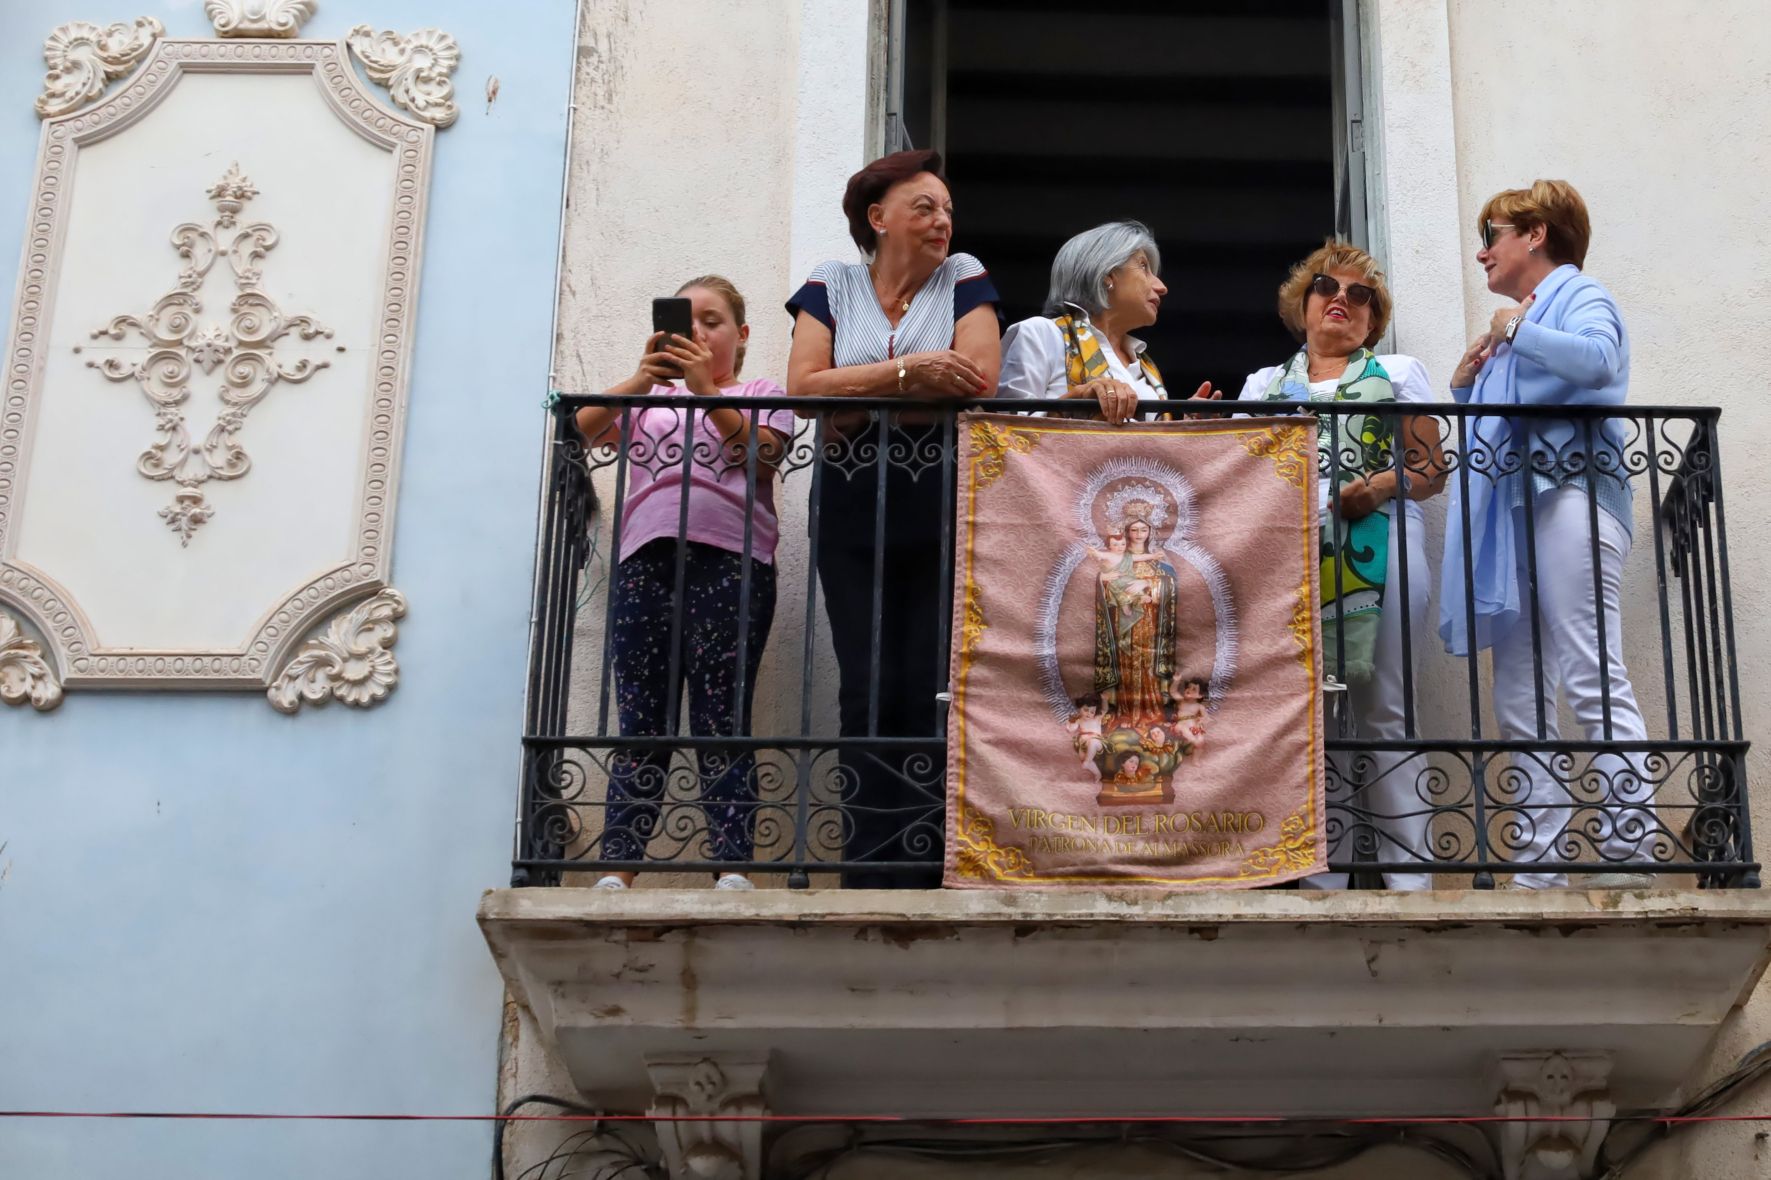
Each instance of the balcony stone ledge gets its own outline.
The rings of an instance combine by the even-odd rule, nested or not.
[[[1749,891],[1340,892],[1065,892],[604,890],[560,888],[487,891],[478,919],[498,966],[585,1097],[609,1111],[645,1111],[656,1097],[649,1062],[767,1059],[766,1106],[777,1114],[943,1117],[1184,1114],[1320,1116],[1472,1113],[1494,1109],[1502,1055],[1551,1051],[1609,1055],[1611,1099],[1621,1108],[1665,1107],[1679,1100],[1723,1020],[1754,988],[1771,952],[1771,900]]]

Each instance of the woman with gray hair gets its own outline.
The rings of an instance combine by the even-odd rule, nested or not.
[[[1003,338],[998,397],[1094,399],[1106,421],[1118,423],[1132,418],[1140,400],[1162,400],[1169,396],[1144,343],[1129,333],[1155,323],[1166,287],[1160,279],[1160,253],[1151,231],[1138,221],[1115,221],[1082,232],[1065,243],[1055,256],[1044,314],[1012,324]],[[1205,381],[1192,397],[1208,400],[1222,396]]]

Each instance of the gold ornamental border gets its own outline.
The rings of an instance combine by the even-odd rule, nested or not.
[[[1303,805],[1281,822],[1278,841],[1249,852],[1235,875],[1179,879],[1149,876],[1041,876],[1020,846],[997,844],[993,820],[965,802],[966,741],[964,704],[971,665],[980,639],[987,628],[974,575],[975,508],[979,492],[1003,476],[1013,455],[1031,453],[1041,436],[1064,434],[1101,435],[1115,428],[1039,418],[1012,426],[979,415],[970,418],[965,436],[968,451],[963,562],[964,616],[961,628],[959,671],[954,684],[952,741],[955,749],[955,875],[976,880],[1029,881],[1059,884],[1239,885],[1305,869],[1313,862],[1319,823],[1315,799],[1323,771],[1319,758],[1320,685],[1314,672],[1314,621],[1310,576],[1319,538],[1308,483],[1314,457],[1314,440],[1302,423],[1289,422],[1208,426],[1188,424],[1155,431],[1162,434],[1239,435],[1250,456],[1272,459],[1274,474],[1299,492],[1301,550],[1304,572],[1289,628],[1301,648],[1299,656],[1310,698],[1308,744],[1312,784]]]

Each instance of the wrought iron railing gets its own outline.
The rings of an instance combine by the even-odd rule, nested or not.
[[[556,399],[539,539],[514,871],[516,885],[558,884],[565,874],[643,871],[783,873],[794,887],[831,872],[853,885],[935,883],[944,835],[945,708],[935,698],[944,686],[950,614],[957,413],[974,407],[1004,412],[1075,412],[1076,402],[716,398],[565,396]],[[1332,693],[1327,731],[1330,865],[1372,885],[1385,873],[1450,873],[1489,887],[1497,874],[1535,872],[1684,874],[1706,887],[1755,887],[1717,426],[1717,409],[1651,406],[1610,409],[1507,407],[1506,421],[1569,423],[1579,444],[1550,471],[1522,445],[1494,445],[1494,408],[1438,404],[1388,411],[1433,426],[1439,448],[1395,447],[1392,460],[1405,486],[1458,486],[1465,504],[1481,482],[1540,474],[1585,488],[1594,566],[1606,480],[1626,477],[1653,528],[1638,531],[1624,573],[1621,618],[1600,608],[1598,643],[1622,625],[1647,737],[1625,741],[1613,731],[1613,685],[1603,684],[1603,722],[1597,738],[1558,739],[1556,697],[1541,690],[1546,638],[1535,619],[1541,564],[1581,556],[1540,546],[1533,496],[1522,496],[1523,585],[1539,687],[1532,736],[1500,737],[1493,722],[1489,660],[1447,656],[1434,625],[1403,627],[1403,736],[1363,738],[1344,695]],[[759,672],[750,631],[737,633],[722,688],[730,710],[688,726],[681,689],[694,661],[695,594],[681,537],[686,510],[664,549],[671,604],[654,615],[650,674],[666,686],[662,715],[623,734],[612,634],[622,609],[622,519],[634,484],[673,467],[677,478],[725,479],[747,522],[758,497],[772,495],[781,517],[778,579],[747,560],[736,575],[739,617],[754,615],[770,580],[780,607],[772,657]],[[628,442],[586,443],[573,419],[585,407],[609,407]],[[752,427],[743,445],[709,439],[696,423],[722,409],[738,410]],[[843,678],[822,634],[830,590],[839,594],[849,675]],[[905,595],[928,599],[928,624],[912,636],[885,634]],[[1343,417],[1371,406],[1278,406],[1320,416],[1325,438],[1339,439]],[[1144,403],[1144,413],[1248,413],[1248,404]],[[755,426],[781,410],[797,416],[779,455]],[[1323,447],[1323,476],[1333,488],[1351,453],[1337,444]],[[640,410],[675,410],[669,430],[634,433]],[[1428,571],[1437,588],[1439,528],[1429,522]],[[1407,602],[1415,571],[1402,561],[1395,593]],[[745,523],[742,550],[753,558],[763,540]],[[1399,512],[1398,547],[1421,521]],[[1397,839],[1411,822],[1424,837]],[[1324,651],[1329,676],[1341,653]]]

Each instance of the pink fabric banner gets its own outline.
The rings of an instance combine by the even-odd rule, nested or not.
[[[1135,886],[1182,889],[1250,887],[1289,881],[1326,868],[1319,618],[1317,612],[1316,433],[1313,421],[1291,417],[1112,425],[1058,418],[970,413],[961,417],[948,759],[945,884],[958,887]]]

